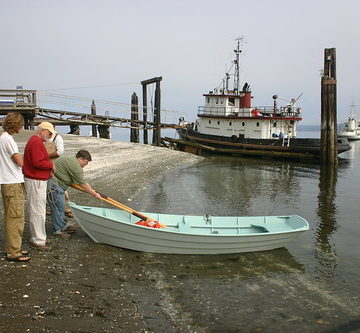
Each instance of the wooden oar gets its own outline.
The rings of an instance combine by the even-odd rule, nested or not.
[[[101,200],[110,204],[116,207],[128,212],[144,221],[149,222],[153,221],[157,223],[162,228],[166,228],[167,226],[146,216],[127,206],[103,194],[99,192],[96,192],[100,194],[101,198]],[[80,185],[76,184],[73,184],[70,186],[81,191],[86,192]]]

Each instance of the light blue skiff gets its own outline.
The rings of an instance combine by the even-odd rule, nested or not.
[[[269,250],[283,247],[301,233],[309,229],[307,221],[298,215],[276,216],[231,217],[211,216],[194,216],[148,213],[143,214],[167,226],[167,228],[156,229],[134,224],[140,220],[131,214],[118,209],[81,206],[71,203],[72,210],[80,226],[88,235],[91,239],[97,242],[138,251],[157,253],[178,254],[219,254],[249,252]]]

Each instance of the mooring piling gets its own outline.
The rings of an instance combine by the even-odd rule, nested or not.
[[[131,97],[131,121],[130,138],[130,142],[140,143],[139,142],[139,129],[137,128],[136,127],[138,119],[138,98],[135,92],[134,91]]]
[[[91,115],[95,115],[96,117],[96,105],[94,100],[92,100],[91,109]],[[97,129],[96,125],[92,125],[92,135],[93,137],[97,137]]]
[[[161,131],[160,127],[161,119],[161,95],[160,84],[160,80],[156,82],[155,95],[155,99],[154,118],[155,128],[153,132],[153,138],[152,143],[157,146],[160,146],[161,142]]]
[[[147,105],[147,86],[145,83],[141,82],[142,86],[143,108],[143,119],[144,125],[143,138],[143,142],[144,144],[148,144],[148,132],[146,128],[147,126],[147,114],[148,110]]]
[[[153,131],[153,139],[152,143],[160,147],[161,140],[160,123],[160,114],[161,98],[160,83],[163,77],[155,77],[147,80],[141,81],[143,94],[143,116],[144,126],[146,126],[147,120],[148,109],[147,104],[147,85],[150,84],[156,83],[155,96],[154,119],[155,127]],[[148,135],[147,130],[144,130],[144,144],[148,144]]]
[[[336,69],[336,48],[331,48],[329,49],[325,49],[324,54],[324,70],[321,79],[321,153],[320,157],[322,163],[337,163],[337,134],[336,130],[337,122],[337,92]]]

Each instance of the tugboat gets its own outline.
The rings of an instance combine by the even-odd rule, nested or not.
[[[252,96],[249,83],[244,83],[241,89],[239,75],[242,38],[238,38],[235,53],[235,58],[230,69],[225,75],[221,85],[217,88],[204,95],[205,99],[205,105],[198,108],[198,117],[195,123],[186,123],[184,118],[180,118],[178,132],[180,139],[165,138],[177,145],[178,149],[198,154],[205,152],[239,155],[268,156],[288,158],[320,158],[320,139],[314,138],[296,138],[296,131],[297,123],[302,120],[301,109],[296,104],[301,95],[294,99],[285,99],[273,94],[273,106],[259,106],[253,107],[251,104]],[[346,151],[351,148],[347,140],[339,138],[337,143],[338,153]],[[232,75],[234,79],[233,88],[229,89],[229,82]],[[278,99],[287,101],[286,106],[279,106]]]

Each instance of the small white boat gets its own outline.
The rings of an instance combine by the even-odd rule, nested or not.
[[[340,124],[340,130],[338,130],[337,134],[338,138],[346,138],[350,141],[351,140],[360,140],[360,121],[356,120],[355,111],[355,104],[353,103],[350,105],[351,109],[351,116],[349,117],[347,122]]]
[[[194,216],[148,213],[142,213],[168,227],[157,229],[135,224],[140,220],[136,216],[122,210],[96,207],[81,206],[71,203],[72,210],[80,226],[93,241],[133,250],[145,252],[175,254],[218,254],[237,253],[270,250],[283,247],[290,242],[301,233],[308,230],[309,226],[306,220],[297,215],[279,216],[229,217],[211,216]]]

